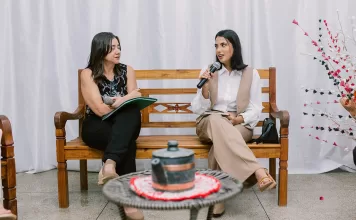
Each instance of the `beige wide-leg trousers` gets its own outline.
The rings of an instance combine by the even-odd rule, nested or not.
[[[256,183],[255,175],[252,175],[259,169],[263,167],[257,162],[256,158],[251,150],[247,145],[246,142],[252,139],[253,131],[241,125],[233,126],[231,122],[225,117],[218,114],[212,114],[197,119],[197,126],[196,128],[197,134],[201,141],[205,143],[213,143],[209,153],[208,162],[209,169],[222,170],[238,180],[243,182],[249,178],[249,181]]]

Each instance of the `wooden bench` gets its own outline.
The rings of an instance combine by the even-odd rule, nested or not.
[[[3,132],[0,145],[1,145],[1,175],[3,191],[3,204],[4,208],[11,210],[13,214],[17,215],[17,210],[16,187],[16,170],[14,154],[14,144],[12,135],[12,131],[11,124],[8,118],[4,115],[0,115],[0,128]]]
[[[103,152],[88,147],[79,137],[67,143],[66,138],[65,123],[69,120],[79,120],[79,131],[81,131],[81,127],[84,116],[85,103],[80,91],[80,74],[81,70],[78,71],[78,97],[79,105],[74,113],[58,112],[55,114],[54,119],[56,130],[56,140],[58,171],[58,191],[59,207],[64,208],[69,207],[67,165],[66,160],[80,160],[80,181],[82,190],[87,190],[88,186],[87,167],[87,159],[102,159]],[[276,68],[258,70],[262,80],[269,80],[269,87],[262,87],[262,93],[269,93],[269,102],[263,102],[263,113],[268,113],[273,119],[280,118],[280,144],[247,144],[258,158],[269,158],[269,169],[272,176],[276,178],[276,158],[279,158],[279,166],[278,205],[283,206],[287,205],[287,183],[288,137],[289,115],[287,111],[279,111],[276,104]],[[150,136],[140,136],[137,141],[137,159],[147,159],[151,158],[152,152],[157,149],[167,147],[167,141],[172,139],[178,140],[180,147],[194,149],[196,158],[207,158],[210,146],[201,143],[196,135],[154,135]],[[142,128],[195,128],[195,119],[190,121],[166,121],[154,122],[149,118],[154,114],[193,114],[189,109],[190,103],[162,102],[159,101],[151,106],[142,110]],[[200,70],[136,70],[136,75],[138,80],[142,80],[195,79],[197,80]],[[143,96],[158,95],[178,95],[195,94],[197,90],[196,88],[141,88],[140,92]],[[257,124],[262,127],[262,120]]]

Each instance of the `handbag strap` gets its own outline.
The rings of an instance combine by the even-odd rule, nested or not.
[[[266,136],[271,130],[273,126],[273,124],[271,123],[269,123],[265,132],[261,134],[261,136],[256,139],[252,139],[251,142],[256,142],[257,144],[261,142],[264,137],[266,137]]]

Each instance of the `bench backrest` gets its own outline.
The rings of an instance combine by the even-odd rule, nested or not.
[[[182,128],[195,127],[195,120],[181,121],[150,121],[150,115],[155,114],[193,114],[189,108],[190,106],[190,102],[161,102],[158,97],[158,101],[152,105],[142,110],[142,128]],[[198,77],[201,69],[184,69],[180,70],[135,70],[139,86],[141,80],[173,80],[177,79],[188,80],[196,80],[195,86],[198,82]],[[262,112],[265,113],[270,113],[271,109],[270,103],[276,103],[276,70],[273,66],[268,69],[258,69],[261,80],[268,81],[268,86],[263,86],[261,93],[268,95],[269,101],[264,101],[263,104],[264,108]],[[196,94],[197,90],[196,86],[191,88],[140,88],[141,95],[147,97],[151,96],[170,95],[178,95]],[[78,70],[78,97],[79,105],[85,105],[84,100],[80,88],[80,74],[82,70]],[[262,120],[258,123],[257,127],[261,127],[263,122]],[[80,120],[80,130],[81,128],[82,120]]]

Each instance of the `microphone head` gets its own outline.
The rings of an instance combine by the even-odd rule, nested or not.
[[[217,69],[219,70],[221,67],[221,63],[219,62],[215,62],[211,65],[213,66]]]
[[[210,72],[212,73],[216,71],[217,70],[221,69],[221,63],[219,62],[214,62],[210,67]]]
[[[210,70],[208,70],[212,73],[213,73],[217,70],[221,69],[221,65],[222,66],[220,62],[215,62],[210,66]],[[197,87],[198,89],[202,88],[202,87],[206,82],[209,79],[203,78],[205,79],[200,79],[202,80],[198,83]]]

